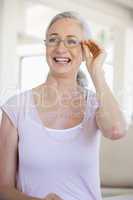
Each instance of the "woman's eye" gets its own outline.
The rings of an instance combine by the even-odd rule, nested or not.
[[[68,41],[67,39],[68,44],[77,44],[77,41],[73,39],[69,39]]]
[[[67,42],[67,44],[73,46],[77,46],[78,45],[78,41],[75,39],[68,39]]]
[[[57,42],[59,40],[56,38],[50,38],[49,37],[48,42],[53,43],[53,42]]]

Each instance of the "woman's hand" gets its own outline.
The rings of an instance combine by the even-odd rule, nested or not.
[[[105,59],[106,57],[106,53],[104,48],[99,44],[95,41],[90,39],[91,40],[85,40],[81,42],[81,43],[83,50],[84,58],[86,62],[87,69],[90,74],[90,75],[94,75],[96,71],[102,72],[100,71],[102,71],[102,67]]]
[[[54,193],[50,193],[42,200],[64,200],[56,194]]]

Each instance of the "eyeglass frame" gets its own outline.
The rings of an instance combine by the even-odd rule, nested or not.
[[[74,48],[80,44],[81,44],[81,41],[79,40],[75,37],[77,39],[78,43],[77,45],[72,47],[68,47],[65,42],[66,40],[67,39],[62,40],[64,39],[58,38],[59,40],[57,45],[53,45],[53,47],[58,47],[56,46],[60,45],[60,44],[62,41],[65,47],[70,49],[73,48]],[[50,46],[51,45],[47,45],[46,43],[47,39],[43,40],[46,46]],[[51,46],[52,47],[52,44]]]

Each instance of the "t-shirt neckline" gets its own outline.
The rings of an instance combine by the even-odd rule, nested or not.
[[[53,132],[60,133],[73,131],[78,129],[82,127],[84,121],[86,116],[87,107],[88,103],[88,95],[89,97],[88,92],[87,90],[87,98],[86,102],[84,115],[82,121],[78,124],[72,127],[63,129],[57,129],[46,127],[43,123],[39,116],[38,110],[37,110],[34,99],[33,94],[33,92],[31,88],[30,91],[29,89],[31,99],[33,106],[34,109],[33,109],[35,113],[36,118],[39,123],[43,129],[47,130],[49,132]]]

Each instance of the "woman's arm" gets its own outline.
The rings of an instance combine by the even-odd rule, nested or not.
[[[42,199],[31,197],[20,192],[13,187],[5,186],[1,186],[0,189],[0,200],[42,200]]]
[[[18,136],[17,131],[8,117],[5,112],[3,112],[2,117],[2,119],[0,127],[0,200],[40,200],[37,198],[35,198],[27,196],[24,194],[20,192],[15,189],[16,182],[15,181],[17,166],[17,156],[18,140]]]
[[[90,75],[96,90],[96,96],[100,103],[100,107],[98,109],[96,113],[96,118],[97,124],[100,129],[105,137],[107,137],[111,139],[118,139],[124,136],[127,131],[127,125],[123,115],[118,104],[106,82],[104,75],[104,72],[102,68],[106,57],[106,53],[104,48],[94,40],[86,40],[82,42],[82,45],[86,62],[87,69]]]
[[[105,80],[103,73],[97,70],[93,76],[90,77],[93,79],[94,86],[95,84],[97,99],[98,99],[100,103],[100,107],[98,109],[96,113],[96,121],[98,126],[102,132],[104,136],[109,138],[112,139],[118,139],[122,137],[126,134],[127,130],[127,125],[122,112],[118,103],[112,93]]]

